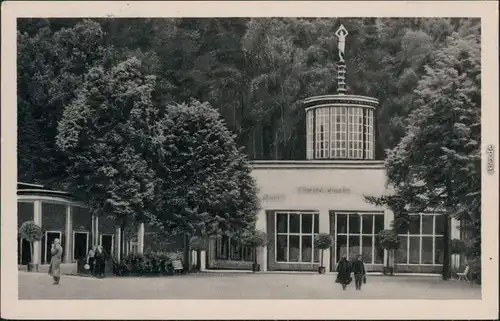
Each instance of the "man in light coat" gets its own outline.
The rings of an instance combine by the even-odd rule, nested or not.
[[[63,249],[60,243],[60,239],[55,239],[52,245],[51,250],[51,257],[49,270],[49,274],[53,277],[55,285],[59,284],[60,278],[60,266],[62,261]]]

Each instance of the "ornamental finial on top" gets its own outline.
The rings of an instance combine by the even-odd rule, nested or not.
[[[345,63],[345,47],[346,37],[348,34],[348,32],[343,25],[341,25],[335,34],[338,38],[338,40],[339,62]]]

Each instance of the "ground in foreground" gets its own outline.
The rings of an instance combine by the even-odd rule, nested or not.
[[[53,285],[50,277],[44,273],[35,273],[19,272],[19,299],[49,300],[54,299],[70,300],[75,299],[89,300],[102,299],[440,299],[481,299],[481,290],[479,286],[454,280],[442,281],[439,277],[429,276],[369,276],[361,291],[356,291],[352,283],[345,292],[334,281],[334,275],[298,274],[205,273],[183,276],[161,277],[111,277],[103,279],[95,279],[84,277],[62,276],[60,285]]]

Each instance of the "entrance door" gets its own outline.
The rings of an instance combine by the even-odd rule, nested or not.
[[[112,256],[113,254],[113,235],[111,234],[101,234],[100,237],[100,243],[102,246],[104,251],[107,255]]]
[[[27,265],[31,260],[31,250],[30,243],[26,240],[22,238],[18,238],[18,264],[25,265]]]
[[[85,258],[88,252],[88,245],[89,233],[87,232],[74,232],[73,249],[73,259],[76,260]]]
[[[61,238],[62,233],[58,231],[46,231],[45,234],[45,261],[46,263],[50,263],[51,257],[51,247],[55,239],[60,239],[58,240],[62,241]]]

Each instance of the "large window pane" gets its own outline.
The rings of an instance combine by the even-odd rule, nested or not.
[[[443,235],[444,233],[444,223],[445,216],[443,215],[436,215],[436,219],[435,232],[436,235]]]
[[[360,244],[360,236],[358,235],[354,235],[356,236],[349,236],[349,251],[348,256],[349,254],[349,260],[353,260],[357,258],[357,256],[361,253]]]
[[[395,252],[395,259],[396,263],[403,264],[407,264],[408,252],[407,246],[408,244],[408,236],[399,236],[400,240],[400,246]]]
[[[281,214],[277,214],[276,225],[277,223],[277,233],[287,233],[288,231],[288,214],[280,213]]]
[[[349,214],[349,232],[350,234],[354,233],[359,234],[360,232],[360,216],[357,214]]]
[[[338,262],[341,258],[346,257],[347,257],[347,236],[343,235],[339,235],[338,237],[337,235],[337,240],[336,244],[337,250],[337,255],[336,259]]]
[[[412,234],[420,234],[420,216],[418,215],[411,215],[410,218],[409,233]]]
[[[242,247],[236,241],[232,240],[230,243],[230,250],[231,248],[230,255],[230,259],[233,260],[241,260],[242,258]]]
[[[302,238],[302,262],[312,262],[312,236],[303,235]]]
[[[337,214],[337,233],[347,233],[347,215],[343,214],[339,214],[338,216]]]
[[[365,263],[372,263],[372,258],[373,240],[373,236],[362,236],[362,256]]]
[[[306,233],[310,234],[312,233],[313,215],[309,214],[302,214],[302,233]]]
[[[319,233],[319,214],[314,214],[314,233]]]
[[[289,238],[289,261],[292,262],[299,262],[300,248],[300,242],[299,244],[300,237],[296,235],[290,235]]]
[[[362,216],[362,230],[363,234],[372,234],[373,232],[373,225],[374,215],[369,215],[365,214],[363,215]]]
[[[412,264],[419,264],[420,262],[420,237],[416,236],[410,236],[410,242],[409,259],[409,263]]]
[[[436,237],[435,240],[435,264],[443,264],[443,260],[444,254],[443,250],[444,248],[443,237]]]
[[[282,262],[286,262],[287,260],[287,254],[288,250],[287,241],[287,236],[285,235],[278,235],[277,238],[277,247],[276,260]]]
[[[290,223],[289,228],[289,233],[300,233],[300,214],[289,214]]]
[[[433,222],[434,216],[432,215],[422,215],[422,234],[427,234],[432,235],[433,233]]]
[[[226,236],[221,236],[219,239],[218,237],[216,241],[217,245],[216,247],[217,249],[217,253],[216,258],[219,259],[229,259],[229,238]]]
[[[422,239],[422,264],[432,264],[433,262],[433,252],[432,254],[433,246],[433,237],[427,236],[423,236]]]
[[[375,229],[374,233],[377,234],[384,229],[384,215],[382,214],[378,214],[380,215],[375,215]]]

